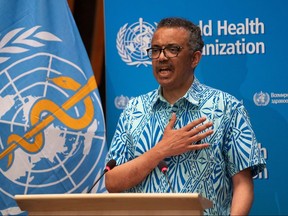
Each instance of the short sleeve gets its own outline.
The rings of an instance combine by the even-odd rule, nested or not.
[[[257,141],[254,133],[246,110],[242,104],[239,104],[236,108],[231,114],[231,119],[227,123],[227,132],[224,139],[224,155],[227,165],[227,170],[229,175],[232,176],[241,171],[245,169],[251,167],[252,175],[254,176],[260,173],[266,167],[266,163],[262,155]]]
[[[127,125],[125,125],[125,119],[126,119],[125,115],[125,111],[123,111],[120,116],[116,127],[115,133],[112,140],[108,154],[106,160],[107,161],[114,159],[116,160],[116,164],[119,165],[124,163],[132,159],[132,153],[131,149],[132,143],[131,136],[129,136],[127,128]]]

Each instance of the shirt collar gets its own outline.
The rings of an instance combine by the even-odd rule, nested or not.
[[[181,99],[184,98],[191,103],[197,106],[199,106],[200,100],[200,96],[203,90],[203,86],[195,76],[194,75],[194,79],[192,84],[188,90],[185,94]],[[160,103],[161,101],[167,103],[168,103],[165,98],[164,98],[162,94],[162,89],[160,85],[158,88],[157,95],[152,102],[152,107],[154,107],[156,103]]]

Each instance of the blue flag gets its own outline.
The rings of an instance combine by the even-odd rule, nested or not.
[[[17,194],[86,193],[101,174],[104,166],[107,151],[105,131],[105,124],[101,102],[90,62],[66,0],[31,0],[27,1],[9,0],[0,0],[0,132],[0,214],[5,215],[17,214],[21,212],[13,196]],[[91,191],[99,193],[106,191],[103,180]]]

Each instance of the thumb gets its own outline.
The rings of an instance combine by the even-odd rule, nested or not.
[[[172,113],[171,117],[167,126],[167,129],[171,129],[171,131],[174,127],[174,125],[176,121],[176,114],[174,113]]]

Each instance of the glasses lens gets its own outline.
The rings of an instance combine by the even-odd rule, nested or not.
[[[147,50],[148,56],[149,58],[153,59],[157,59],[159,57],[161,50],[162,49],[156,48],[151,48]]]
[[[168,46],[163,48],[151,48],[147,49],[147,53],[149,58],[154,59],[158,59],[162,51],[163,51],[164,54],[166,58],[172,58],[178,56],[179,53],[181,49],[181,47],[177,46]]]
[[[180,50],[180,47],[178,46],[167,46],[169,47],[165,47],[165,56],[168,57],[173,58],[171,57],[176,57],[178,54]]]

